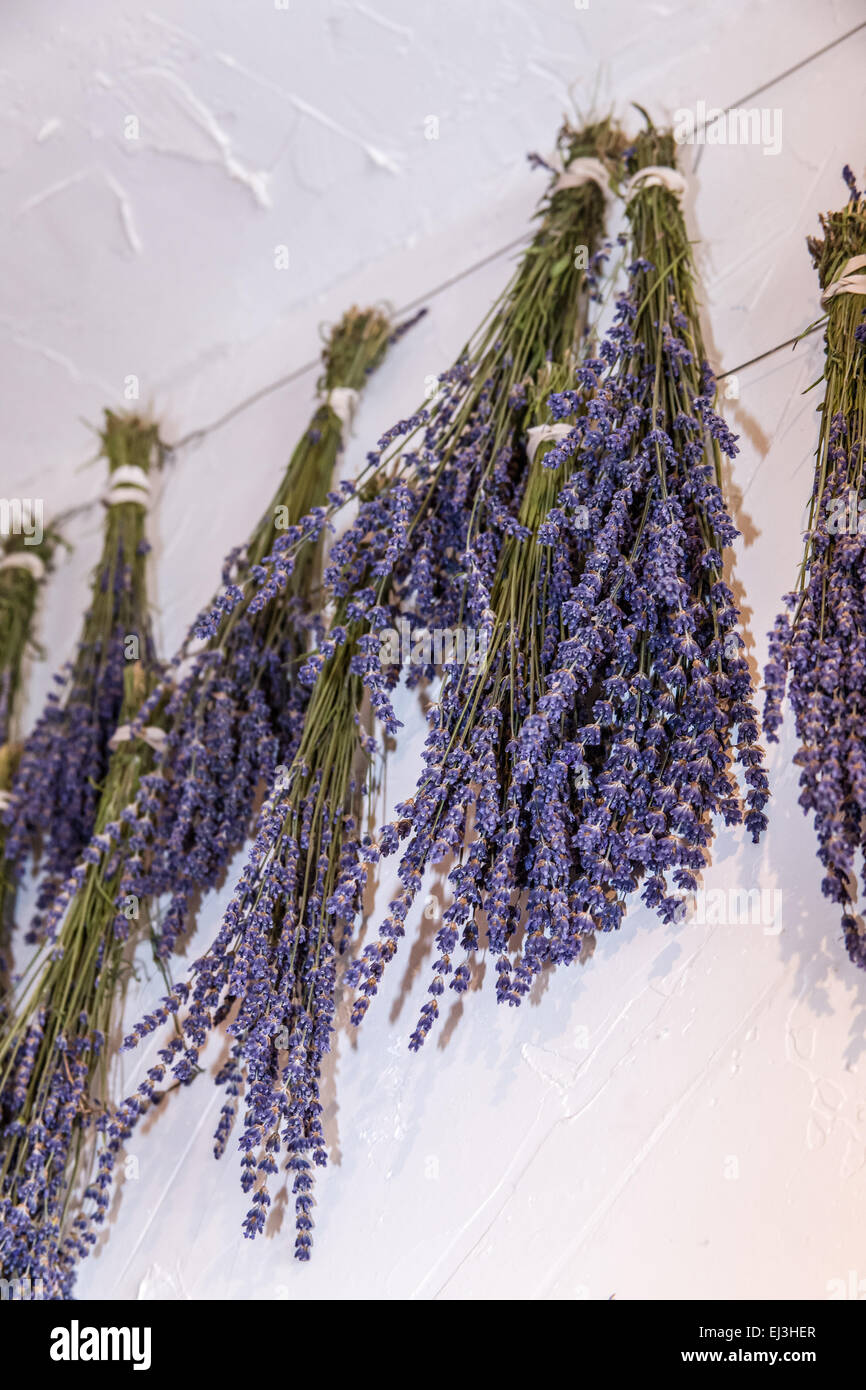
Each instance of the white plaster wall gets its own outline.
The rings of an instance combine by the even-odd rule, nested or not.
[[[704,147],[686,204],[704,278],[708,334],[719,369],[730,369],[799,332],[819,314],[814,278],[803,243],[819,212],[842,201],[841,164],[864,170],[866,28],[861,0],[664,0],[591,0],[585,9],[569,0],[288,0],[153,0],[153,10],[124,0],[7,0],[0,28],[2,223],[0,230],[0,430],[3,495],[43,496],[51,514],[100,491],[91,427],[132,375],[173,441],[274,385],[231,420],[176,454],[153,517],[157,622],[167,652],[214,586],[222,554],[248,532],[309,412],[314,370],[277,384],[316,357],[318,327],[352,302],[412,303],[480,260],[492,259],[431,299],[431,310],[369,386],[345,464],[353,471],[378,433],[420,401],[425,377],[450,361],[507,277],[510,258],[493,254],[523,233],[541,186],[524,161],[527,149],[549,150],[563,108],[648,106],[659,121],[683,105],[757,105],[782,110],[783,148]],[[82,1271],[80,1295],[101,1298],[442,1298],[827,1297],[835,1280],[866,1279],[866,978],[849,967],[833,910],[822,901],[811,830],[799,812],[789,736],[773,754],[772,830],[759,848],[721,832],[705,887],[781,888],[784,929],[663,925],[638,909],[585,967],[551,977],[540,999],[509,1012],[497,1008],[487,981],[414,1057],[405,1046],[428,982],[430,938],[404,950],[358,1038],[341,1026],[328,1090],[331,1167],[320,1184],[313,1263],[295,1266],[289,1219],[273,1238],[244,1242],[236,1160],[209,1157],[220,1097],[205,1077],[172,1099],[131,1145],[139,1176],[124,1183],[108,1242]],[[755,660],[796,564],[815,433],[815,397],[800,394],[820,372],[820,345],[814,338],[738,373],[740,398],[729,409],[743,442],[730,482],[742,538],[736,558]],[[98,508],[69,525],[75,549],[46,591],[41,631],[50,661],[31,670],[29,718],[38,710],[51,671],[70,650],[99,543]],[[412,787],[425,729],[413,700],[402,700],[405,728],[389,773],[392,800]],[[197,941],[212,931],[226,894],[205,904]],[[129,1000],[130,1016],[160,987],[152,980]],[[149,1063],[145,1056],[125,1062],[125,1086]],[[289,246],[290,269],[274,269],[274,246]],[[387,865],[376,900],[384,905],[394,878]],[[439,140],[425,139],[426,117],[439,117]]]

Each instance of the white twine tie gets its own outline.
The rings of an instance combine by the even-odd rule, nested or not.
[[[360,393],[356,389],[348,387],[334,387],[329,390],[325,397],[325,403],[339,419],[344,430],[350,429],[360,397]]]
[[[824,290],[821,296],[821,303],[824,307],[836,296],[843,293],[848,294],[866,295],[866,275],[853,273],[866,267],[866,253],[849,259],[843,268],[841,275]]]
[[[4,790],[0,790],[0,812],[5,811],[8,807],[12,805],[13,798],[10,792]]]
[[[135,736],[139,737],[157,753],[162,753],[168,735],[165,730],[156,726],[146,726],[145,728],[137,730]],[[123,724],[118,727],[110,738],[108,746],[110,750],[114,751],[122,744],[129,741],[134,737],[131,724]]]
[[[637,193],[651,187],[663,187],[678,198],[682,197],[687,188],[687,181],[679,171],[668,166],[658,166],[650,165],[639,170],[628,179],[623,193],[627,205]]]
[[[18,569],[27,570],[37,582],[41,580],[45,573],[45,567],[43,561],[36,555],[23,551],[13,553],[3,557],[0,561],[0,570],[7,569]]]
[[[150,480],[148,474],[141,468],[136,465],[122,465],[111,473],[108,489],[102,498],[103,504],[109,507],[126,503],[136,503],[146,509],[149,503]]]
[[[553,190],[554,193],[564,189],[581,187],[589,183],[597,184],[607,199],[611,196],[611,192],[608,172],[604,164],[596,157],[581,157],[572,161],[567,168],[560,168],[558,178]]]
[[[544,424],[532,427],[526,433],[526,447],[529,463],[532,463],[540,445],[549,440],[560,440],[571,434],[574,426],[562,422],[553,424]]]

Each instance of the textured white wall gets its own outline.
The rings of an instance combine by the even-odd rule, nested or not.
[[[816,6],[808,0],[591,0],[586,9],[565,0],[288,0],[155,0],[151,11],[129,0],[10,1],[4,8],[0,155],[7,215],[0,230],[3,495],[42,495],[51,514],[100,490],[91,426],[134,374],[171,441],[200,428],[312,360],[319,326],[354,301],[408,304],[522,234],[541,186],[523,160],[527,149],[549,149],[562,110],[647,105],[659,121],[682,105],[760,105],[783,111],[782,153],[768,158],[756,147],[704,147],[686,204],[704,278],[708,333],[718,367],[731,368],[802,330],[819,312],[804,240],[820,211],[841,202],[844,160],[864,173],[866,29],[819,53],[864,20],[859,0]],[[722,832],[705,887],[781,888],[784,929],[662,925],[638,909],[585,967],[550,978],[541,996],[514,1013],[497,1009],[489,988],[471,995],[417,1058],[405,1046],[427,985],[431,940],[407,947],[358,1038],[342,1026],[329,1084],[330,1169],[320,1184],[313,1263],[294,1265],[289,1219],[276,1237],[245,1243],[236,1162],[209,1158],[220,1098],[206,1078],[173,1098],[130,1146],[139,1166],[115,1207],[111,1240],[84,1269],[79,1292],[96,1298],[589,1297],[826,1297],[832,1279],[866,1278],[862,1217],[866,1168],[866,979],[847,964],[834,913],[821,899],[811,831],[799,812],[789,737],[774,754],[771,834],[758,849]],[[308,414],[315,373],[307,371],[177,454],[153,517],[158,628],[166,652],[213,588],[222,554],[248,532]],[[796,559],[815,436],[815,397],[800,394],[819,373],[820,345],[813,339],[739,373],[740,400],[729,408],[743,443],[730,480],[741,540],[736,563],[756,660]],[[425,376],[447,365],[507,277],[508,258],[499,256],[431,300],[431,310],[369,386],[345,465],[351,472],[379,432],[420,401]],[[76,548],[46,592],[41,633],[51,659],[31,672],[30,717],[73,640],[100,534],[97,508],[70,527]],[[412,787],[424,729],[414,701],[403,700],[406,726],[390,770],[391,799]],[[213,930],[223,898],[206,902],[197,940]],[[152,980],[128,1004],[132,1015],[159,986]],[[289,247],[289,270],[274,269],[274,246]],[[387,901],[392,870],[384,868],[376,902]],[[439,117],[439,139],[425,138],[426,117]],[[149,1062],[127,1062],[126,1085]]]

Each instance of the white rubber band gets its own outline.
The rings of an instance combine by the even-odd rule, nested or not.
[[[140,738],[158,753],[162,752],[168,735],[165,730],[156,726],[148,726],[138,731],[136,736]],[[108,746],[112,751],[124,743],[132,740],[133,734],[131,725],[123,724],[118,727],[110,738]]]
[[[45,566],[42,560],[36,555],[24,551],[12,553],[0,559],[0,570],[7,569],[18,569],[27,570],[37,582],[42,579],[45,573]]]
[[[532,427],[526,433],[526,447],[529,464],[532,463],[540,445],[549,440],[560,440],[571,434],[574,426],[562,422],[551,424],[544,424]]]
[[[350,428],[361,395],[356,389],[348,387],[334,387],[325,395],[325,402],[338,418],[345,430]]]
[[[858,255],[848,260],[843,268],[841,275],[824,290],[821,296],[821,303],[823,307],[837,295],[843,293],[851,294],[866,295],[866,275],[859,275],[852,273],[866,267],[866,255]]]
[[[10,791],[0,790],[0,813],[12,805],[13,799]]]
[[[609,174],[604,164],[596,157],[582,157],[574,160],[559,172],[559,176],[553,189],[554,193],[564,189],[581,187],[588,183],[595,183],[607,198],[611,195]]]
[[[635,195],[646,188],[657,186],[663,187],[677,197],[682,197],[687,188],[687,181],[679,171],[668,166],[654,166],[650,165],[639,170],[628,179],[623,194],[627,205]]]
[[[102,497],[103,504],[107,507],[131,503],[136,503],[146,510],[149,505],[149,498],[148,494],[136,486],[117,486],[109,489]]]

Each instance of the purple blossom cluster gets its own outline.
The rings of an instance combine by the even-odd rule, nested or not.
[[[44,1055],[44,1037],[48,1016],[43,1009],[34,1018],[14,1057],[14,1069],[2,1093],[2,1156],[4,1168],[20,1168],[15,1178],[4,1176],[0,1193],[0,1267],[4,1280],[42,1280],[46,1298],[63,1299],[71,1297],[73,1269],[58,1246],[58,1237],[68,1195],[68,1169],[76,1138],[81,1139],[81,1115],[88,1102],[92,1044],[88,1038],[59,1038],[56,1043],[56,1063],[51,1069],[50,1079],[39,1093],[41,1104],[26,1118],[22,1118],[39,1057]]]
[[[856,913],[858,875],[866,888],[864,821],[866,806],[866,758],[862,735],[866,681],[866,533],[832,535],[827,532],[827,516],[822,514],[812,535],[808,582],[803,591],[790,593],[770,635],[769,660],[765,671],[766,701],[764,724],[769,740],[777,742],[786,688],[794,718],[799,747],[793,759],[800,770],[800,803],[805,813],[813,813],[819,859],[824,869],[822,892],[842,908],[842,929],[852,962],[866,968],[866,938]],[[836,414],[830,424],[828,452],[834,466],[823,496],[824,505],[848,501],[850,448],[845,417]]]
[[[169,959],[186,927],[194,896],[217,885],[233,852],[248,837],[251,813],[260,786],[271,786],[275,768],[290,757],[302,720],[306,694],[295,677],[312,617],[301,596],[296,593],[274,608],[250,613],[248,604],[234,609],[230,621],[214,634],[207,646],[189,659],[186,670],[177,667],[165,703],[166,739],[157,768],[142,780],[152,826],[146,890],[149,896],[168,895],[154,944],[159,959]],[[138,714],[136,725],[145,725],[154,700]],[[242,575],[234,570],[228,586]]]
[[[105,1035],[82,1019],[67,1033],[57,1034],[48,1050],[45,1041],[50,1025],[50,1011],[42,1008],[34,1017],[16,1053],[13,1068],[2,1094],[2,1155],[4,1171],[0,1193],[0,1277],[8,1281],[40,1282],[46,1300],[71,1300],[79,1261],[93,1248],[108,1212],[116,1159],[146,1104],[136,1096],[115,1110],[95,1101],[91,1092],[94,1072],[104,1060]],[[97,1149],[91,1178],[83,1193],[86,1210],[72,1218],[67,1213],[72,1195],[70,1184],[80,1163],[89,1163],[92,1150]],[[38,1100],[25,1119],[28,1092],[35,1090]],[[10,1107],[15,1107],[15,1118],[7,1119]]]
[[[92,1148],[112,1109],[106,1090],[109,1042],[115,1022],[114,1011],[127,963],[127,944],[147,931],[145,867],[153,829],[146,807],[135,808],[141,775],[152,767],[153,751],[143,739],[129,739],[113,751],[96,814],[95,832],[45,915],[46,943],[31,962],[0,1026],[0,1275],[6,1279],[40,1279],[49,1298],[69,1298],[75,1271],[66,1219],[75,1181],[88,1175]],[[129,718],[140,695],[130,680],[121,714]]]

